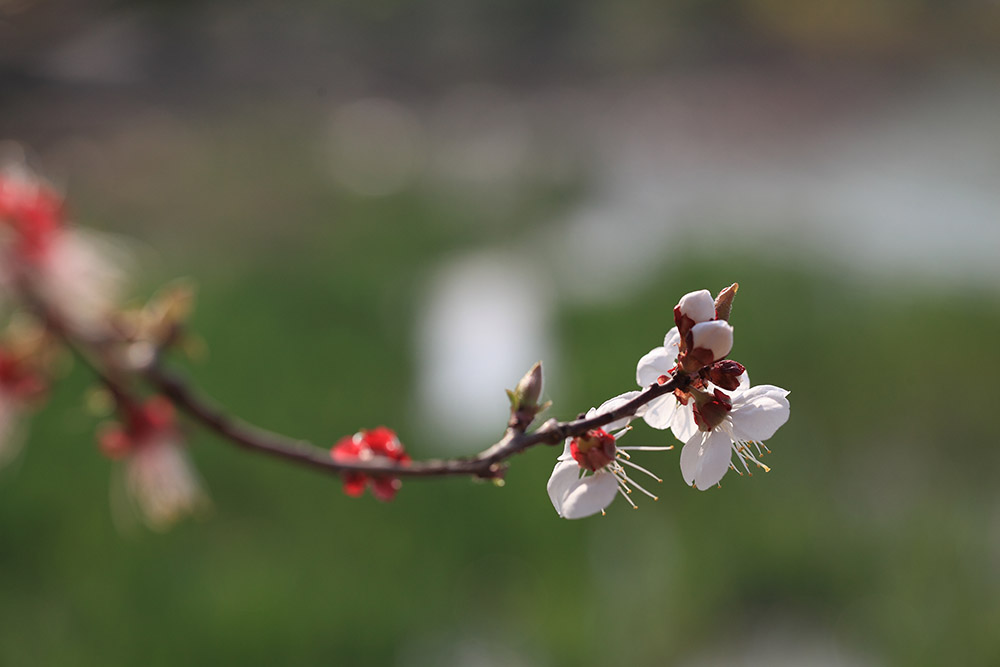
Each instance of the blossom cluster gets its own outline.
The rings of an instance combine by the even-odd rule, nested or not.
[[[768,470],[760,460],[767,448],[763,445],[789,417],[788,391],[772,385],[751,386],[744,365],[727,358],[733,347],[733,327],[728,321],[737,284],[712,297],[707,289],[686,294],[673,310],[674,327],[667,332],[663,343],[640,358],[636,371],[636,382],[644,388],[666,385],[670,381],[682,380],[674,390],[644,403],[631,414],[578,437],[567,439],[548,483],[548,494],[559,516],[569,519],[583,518],[603,511],[620,494],[635,508],[630,498],[633,487],[656,498],[628,476],[627,467],[661,480],[630,460],[629,449],[668,449],[672,447],[621,447],[617,443],[632,417],[640,417],[653,429],[668,430],[684,445],[680,457],[681,476],[688,485],[704,491],[718,484],[729,469],[750,472],[750,464]],[[631,391],[612,398],[587,414],[587,418],[609,413],[637,398],[641,392]]]
[[[19,161],[0,166],[0,281],[8,323],[0,343],[0,464],[16,454],[23,414],[40,404],[52,379],[56,336],[99,341],[100,356],[109,376],[120,377],[137,361],[136,352],[148,348],[150,341],[126,333],[122,326],[131,321],[145,320],[120,307],[128,273],[128,258],[119,243],[76,227],[70,222],[62,196],[52,186]],[[208,504],[201,483],[186,454],[184,442],[170,402],[157,394],[140,401],[115,385],[110,393],[119,421],[100,428],[97,439],[102,453],[123,465],[126,490],[146,524],[160,529]],[[28,307],[19,312],[12,308],[18,294],[30,295]],[[147,313],[175,300],[160,298],[136,312]],[[175,307],[169,314],[175,321],[180,315]]]

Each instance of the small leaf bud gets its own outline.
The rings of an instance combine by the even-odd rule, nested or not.
[[[514,392],[520,406],[536,406],[541,395],[543,380],[541,362],[539,361],[525,374],[519,382]]]
[[[507,394],[511,404],[511,416],[508,426],[522,431],[533,421],[536,415],[549,407],[550,403],[538,404],[542,391],[543,378],[541,362],[538,362],[522,377],[514,391],[507,390]]]

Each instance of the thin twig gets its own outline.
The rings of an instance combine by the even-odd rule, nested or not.
[[[435,459],[402,463],[388,461],[346,462],[333,460],[330,451],[306,440],[296,439],[261,428],[230,414],[202,395],[181,375],[167,368],[157,353],[148,365],[132,370],[205,429],[238,446],[333,474],[358,473],[379,477],[423,478],[467,475],[487,479],[503,477],[506,460],[534,446],[542,444],[553,445],[622,418],[636,415],[640,408],[656,398],[678,389],[686,389],[691,380],[686,373],[678,371],[662,384],[654,383],[614,410],[591,417],[562,422],[551,419],[529,434],[518,428],[508,427],[501,439],[475,456],[449,459]],[[108,350],[124,341],[91,338],[75,332],[23,284],[20,290],[25,302],[109,390],[121,404],[138,403],[125,383],[119,379],[120,369],[105,368],[97,359],[106,360]]]
[[[331,457],[328,451],[305,440],[298,440],[257,427],[229,414],[198,394],[182,377],[156,361],[144,369],[143,376],[178,407],[207,429],[241,447],[337,474],[353,472],[377,476],[408,477],[434,477],[468,475],[484,478],[502,477],[504,470],[502,462],[538,444],[557,444],[567,438],[577,436],[621,418],[635,415],[639,408],[656,398],[686,385],[689,380],[685,374],[676,375],[663,384],[654,384],[615,410],[592,417],[563,422],[549,421],[532,433],[523,433],[509,428],[500,440],[473,457],[417,461],[406,464],[373,462],[338,462]]]

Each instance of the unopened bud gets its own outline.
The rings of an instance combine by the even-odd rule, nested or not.
[[[511,418],[509,424],[512,428],[523,430],[533,421],[536,415],[549,407],[550,403],[538,404],[542,392],[543,376],[540,360],[523,376],[514,390],[506,390],[511,406]]]
[[[683,341],[694,325],[714,319],[715,313],[714,302],[708,290],[691,292],[683,296],[673,310],[675,323]]]
[[[691,292],[683,296],[677,304],[681,314],[691,319],[695,324],[708,321],[715,319],[716,313],[715,302],[708,290],[703,289],[698,291]]]
[[[543,379],[541,363],[539,360],[522,378],[514,391],[520,406],[536,406],[541,395]]]
[[[720,292],[714,301],[715,314],[718,319],[728,321],[731,313],[732,304],[739,287],[738,283],[734,283]]]
[[[112,424],[106,424],[100,428],[97,439],[99,447],[102,453],[109,458],[115,460],[124,458],[133,448],[133,441],[119,426]]]
[[[697,324],[691,329],[692,351],[697,351],[698,349],[710,351],[712,359],[706,363],[706,365],[723,358],[731,351],[733,343],[733,327],[721,319]]]
[[[723,389],[730,391],[734,390],[739,387],[740,382],[739,378],[745,371],[745,367],[738,362],[731,360],[725,360],[714,363],[708,370],[708,377],[709,381]]]

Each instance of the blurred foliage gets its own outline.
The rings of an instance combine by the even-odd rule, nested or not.
[[[738,253],[666,262],[655,278],[611,307],[564,306],[558,316],[565,376],[552,413],[563,418],[632,386],[635,360],[661,340],[675,299],[688,289],[742,283],[733,318],[738,334],[733,356],[748,366],[755,380],[791,388],[792,419],[772,441],[771,472],[744,479],[730,473],[721,488],[699,493],[681,484],[675,452],[645,456],[643,462],[666,478],[659,503],[614,504],[606,517],[571,523],[556,518],[543,489],[557,452],[538,448],[514,460],[505,489],[462,479],[407,483],[393,504],[345,498],[336,479],[236,451],[204,434],[194,433],[191,450],[217,503],[214,515],[163,534],[116,530],[106,503],[110,463],[97,454],[80,396],[90,379],[78,368],[33,423],[29,446],[16,465],[0,472],[0,664],[260,664],[469,664],[468,654],[489,664],[671,664],[713,647],[739,652],[754,639],[791,624],[794,632],[818,630],[878,663],[898,665],[983,665],[1000,663],[999,500],[992,479],[998,463],[988,370],[999,366],[1000,304],[994,291],[955,293],[887,285],[875,289],[817,266]],[[219,237],[186,235],[166,265],[181,264],[203,278],[194,326],[211,344],[210,362],[190,369],[204,388],[236,412],[268,427],[327,443],[362,426],[394,425],[415,456],[439,453],[434,442],[414,440],[412,334],[421,277],[439,261],[465,249],[495,244],[517,227],[457,225],[448,203],[409,192],[379,200],[309,198],[284,211],[289,218],[335,221],[268,236],[271,252],[229,251]],[[540,195],[516,213],[523,221],[550,209],[554,198]],[[627,438],[652,445],[670,438],[640,424]]]

